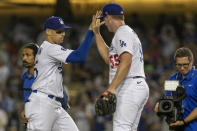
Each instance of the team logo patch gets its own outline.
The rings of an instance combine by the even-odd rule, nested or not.
[[[137,81],[137,84],[139,84],[143,81]]]
[[[126,47],[126,43],[124,41],[120,40],[119,39],[120,43],[120,47]]]
[[[68,49],[66,49],[62,47],[61,50],[66,51]]]
[[[64,23],[62,19],[59,19],[59,21],[61,24],[65,24]]]

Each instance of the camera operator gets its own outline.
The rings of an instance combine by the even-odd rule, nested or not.
[[[197,71],[193,65],[194,60],[193,55],[190,49],[188,48],[183,47],[178,49],[177,49],[174,56],[174,61],[175,59],[176,65],[177,73],[173,74],[170,78],[169,80],[178,80],[180,84],[181,85],[185,86],[185,90],[186,96],[182,102],[184,106],[183,119],[181,120],[179,120],[174,123],[170,123],[169,126],[171,127],[184,126],[184,131],[196,131],[197,129]],[[157,103],[154,110],[156,111],[154,112],[158,112],[159,107],[159,103]],[[166,96],[170,96],[170,92],[166,92]]]

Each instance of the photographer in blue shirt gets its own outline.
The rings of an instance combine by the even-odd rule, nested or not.
[[[184,108],[183,119],[184,120],[176,121],[175,123],[171,123],[169,126],[173,127],[178,126],[184,126],[184,131],[196,131],[197,129],[197,71],[193,65],[194,61],[193,54],[189,48],[182,47],[182,48],[177,49],[174,56],[174,61],[175,59],[176,65],[177,73],[173,74],[170,78],[170,80],[178,80],[180,84],[181,85],[185,86],[186,92],[185,90],[186,96],[183,101]],[[155,107],[155,112],[158,112],[158,108],[159,104],[158,102]],[[166,92],[166,95],[169,96],[169,93],[171,92]]]
[[[34,65],[35,57],[37,53],[39,48],[36,44],[32,43],[28,43],[30,44],[26,44],[23,48],[22,46],[22,56],[23,68],[24,66],[27,70],[26,72],[21,75],[22,85],[24,86],[22,86],[24,101],[23,103],[26,104],[24,103],[28,102],[28,99],[32,91],[31,88],[34,81]],[[67,104],[67,100],[68,98],[66,92],[64,92],[64,97],[61,101],[62,107],[65,109],[67,109],[68,105]],[[27,122],[27,118],[26,120],[24,113],[24,108],[23,111],[21,113],[21,117],[24,124],[28,123]]]

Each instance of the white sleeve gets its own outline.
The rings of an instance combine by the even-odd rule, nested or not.
[[[117,33],[115,37],[115,46],[117,50],[119,57],[123,52],[127,52],[131,54],[132,56],[134,53],[134,49],[135,51],[134,46],[134,40],[133,36],[134,38],[133,34],[134,35],[132,31],[132,33],[128,31],[123,30],[118,32]]]
[[[59,45],[55,44],[52,46],[50,46],[46,49],[48,49],[47,54],[51,57],[60,61],[64,63],[66,63],[66,60],[67,58],[73,50],[67,49],[66,49],[63,47]]]

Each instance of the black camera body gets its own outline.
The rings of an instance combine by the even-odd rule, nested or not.
[[[159,108],[158,115],[161,116],[166,116],[166,121],[168,124],[176,122],[178,120],[182,120],[183,108],[180,104],[181,103],[173,100],[175,99],[171,96],[167,97],[166,95],[165,97],[161,98],[159,104]]]
[[[166,121],[168,124],[173,123],[179,120],[183,120],[183,116],[184,108],[183,104],[180,102],[186,97],[185,92],[185,87],[180,85],[178,87],[177,85],[176,91],[175,91],[169,96],[164,96],[160,98],[159,103],[158,115],[162,117],[166,117]],[[172,129],[172,127],[169,128]]]

